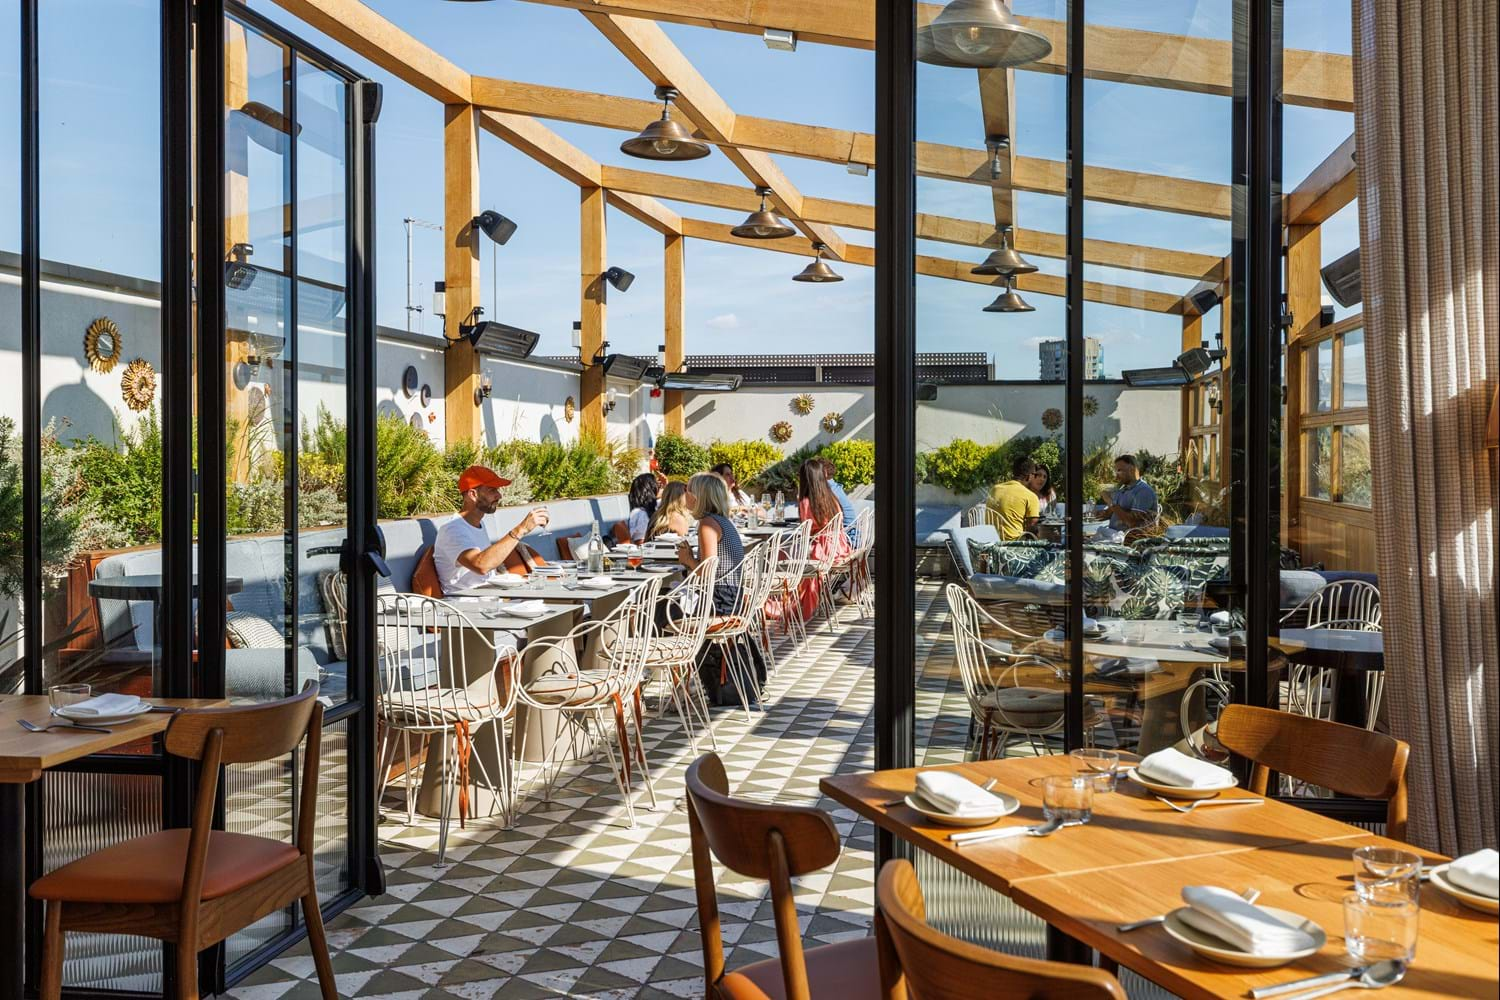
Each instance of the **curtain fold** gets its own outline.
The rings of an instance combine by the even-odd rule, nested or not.
[[[1497,844],[1497,706],[1500,684],[1496,594],[1496,485],[1486,453],[1486,424],[1500,360],[1500,200],[1500,174],[1499,0],[1354,0],[1353,41],[1360,236],[1372,451],[1377,480],[1373,495],[1382,606],[1389,715],[1393,734],[1411,743],[1409,840],[1425,847],[1457,855]]]

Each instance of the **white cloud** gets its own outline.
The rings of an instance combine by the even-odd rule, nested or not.
[[[734,313],[725,313],[713,317],[706,321],[705,325],[711,329],[728,330],[736,329],[741,325],[738,316]]]

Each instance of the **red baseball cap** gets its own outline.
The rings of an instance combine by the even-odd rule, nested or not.
[[[475,464],[465,469],[458,479],[458,490],[463,492],[483,486],[495,488],[501,488],[510,485],[510,480],[503,478],[487,467]]]

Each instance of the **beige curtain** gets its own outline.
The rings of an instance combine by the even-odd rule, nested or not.
[[[1360,233],[1379,576],[1382,595],[1388,709],[1393,733],[1411,744],[1409,837],[1415,843],[1453,855],[1497,843],[1497,671],[1496,498],[1484,443],[1488,410],[1497,379],[1500,275],[1500,182],[1497,0],[1354,0],[1353,38]]]

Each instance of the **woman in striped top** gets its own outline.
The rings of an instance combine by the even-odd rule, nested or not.
[[[703,473],[692,477],[688,484],[687,494],[691,509],[699,521],[697,554],[687,540],[678,543],[678,560],[691,571],[704,559],[717,555],[718,561],[714,591],[714,609],[716,614],[730,614],[738,601],[741,578],[740,567],[744,557],[743,543],[735,526],[728,516],[731,502],[727,486],[720,477],[711,473]]]

